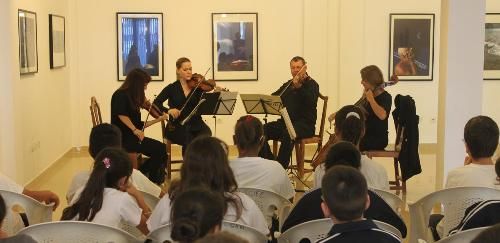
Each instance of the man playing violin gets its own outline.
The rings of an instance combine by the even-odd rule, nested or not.
[[[290,64],[290,70],[293,78],[284,83],[279,89],[271,94],[281,96],[284,107],[286,107],[298,138],[312,137],[314,135],[317,116],[317,102],[319,94],[319,86],[314,79],[307,75],[307,68],[306,61],[301,56],[296,56],[291,59]],[[292,141],[282,118],[276,121],[267,123],[264,127],[264,133],[266,137],[266,142],[260,151],[259,156],[268,159],[277,160],[286,169],[289,164],[290,157],[293,147]],[[279,140],[281,144],[277,157],[275,158],[271,151],[267,140]]]
[[[203,122],[201,115],[197,114],[193,115],[188,121],[183,124],[180,123],[188,116],[198,103],[204,92],[210,91],[215,87],[215,83],[211,83],[203,81],[203,77],[192,73],[192,68],[191,61],[185,57],[181,57],[176,62],[176,68],[177,80],[164,88],[154,101],[154,104],[158,106],[163,111],[168,113],[171,118],[166,129],[166,137],[174,143],[181,145],[183,154],[187,145],[196,137],[202,135],[211,135],[211,129]],[[168,108],[162,104],[168,100]]]

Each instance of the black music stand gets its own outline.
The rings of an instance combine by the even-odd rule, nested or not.
[[[232,115],[234,110],[235,104],[237,99],[236,99],[238,92],[215,92],[213,93],[204,93],[201,99],[207,99],[200,107],[197,114],[204,115],[213,115],[215,127],[215,131],[214,133],[216,136],[217,130],[217,124],[216,115]]]
[[[283,106],[280,96],[267,95],[257,94],[240,94],[243,103],[247,114],[265,114],[264,120],[267,124],[267,117],[269,114],[276,115],[281,115],[280,111]]]

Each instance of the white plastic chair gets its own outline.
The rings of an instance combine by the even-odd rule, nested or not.
[[[237,223],[233,222],[225,221],[223,221],[221,229],[223,231],[227,231],[243,238],[247,240],[252,243],[266,243],[268,242],[268,238],[263,234],[256,229],[252,227]]]
[[[494,199],[500,199],[500,191],[492,188],[478,187],[458,187],[441,190],[431,193],[425,196],[414,203],[409,202],[410,222],[410,243],[417,243],[419,238],[429,242],[434,242],[433,238],[428,226],[430,214],[434,206],[439,203],[444,207],[444,211],[443,226],[444,226],[443,235],[447,235],[450,229],[457,226],[463,217],[466,209],[473,204],[479,201]]]
[[[476,228],[463,231],[460,232],[449,237],[446,237],[438,241],[437,243],[469,243],[483,231],[488,228],[490,227],[479,227],[481,228]]]
[[[268,240],[267,237],[257,230],[249,226],[244,225],[237,223],[227,221],[223,221],[221,229],[223,231],[227,231],[234,234],[239,236],[253,243],[267,243]],[[171,236],[171,225],[167,224],[151,232],[147,237],[149,239],[154,243],[161,243],[167,240],[172,241]]]
[[[290,212],[291,204],[289,200],[285,198],[280,195],[270,191],[260,189],[252,188],[238,188],[238,192],[239,191],[251,197],[262,212],[266,219],[270,229],[272,222],[272,217],[277,216],[279,220],[279,228],[281,228],[284,221]]]
[[[143,242],[126,232],[116,228],[104,225],[89,222],[77,221],[59,221],[55,222],[43,223],[26,227],[17,234],[23,234],[31,236],[36,242],[71,243],[98,243],[121,242],[136,243]]]
[[[313,220],[295,226],[289,229],[278,237],[278,243],[295,243],[299,242],[303,239],[307,239],[311,242],[315,242],[319,240],[327,237],[328,233],[333,225],[332,219],[328,218]],[[377,227],[383,230],[388,231],[396,235],[402,240],[402,235],[400,231],[396,228],[386,223],[377,220],[373,220]]]
[[[383,199],[398,215],[400,215],[403,210],[404,212],[405,204],[401,198],[395,194],[391,192],[383,190],[378,189],[370,188],[371,191],[375,193]]]
[[[52,221],[52,213],[53,205],[48,205],[41,203],[34,199],[25,195],[16,193],[10,191],[0,190],[0,193],[3,198],[5,202],[7,211],[6,216],[4,220],[2,225],[2,229],[9,235],[14,235],[20,230],[25,227],[20,213],[24,213],[26,215],[29,225],[46,222]]]
[[[135,226],[131,225],[125,221],[121,221],[120,223],[120,227],[119,228],[131,234],[135,237],[141,240],[145,240],[146,236]],[[142,193],[145,202],[151,210],[153,210],[159,202],[160,198],[143,191],[139,191]]]

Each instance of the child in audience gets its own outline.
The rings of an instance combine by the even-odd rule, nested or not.
[[[231,233],[225,231],[221,231],[213,234],[208,235],[196,241],[196,243],[249,243],[248,241],[238,236]]]
[[[6,176],[0,173],[0,190],[4,190],[13,192],[26,195],[40,202],[48,204],[53,204],[53,211],[57,208],[59,204],[59,198],[54,192],[46,190],[36,191],[38,190],[30,190],[21,186]]]
[[[292,199],[295,193],[287,173],[278,161],[267,160],[258,156],[260,149],[265,141],[263,131],[263,126],[260,120],[250,115],[239,117],[235,127],[235,131],[233,137],[234,142],[238,149],[239,157],[233,160],[229,163],[240,188],[255,188],[273,192],[287,199]]]
[[[89,139],[89,153],[93,159],[103,148],[110,147],[121,148],[121,131],[114,125],[106,123],[103,123],[92,128]],[[143,191],[158,197],[162,196],[161,188],[152,182],[138,170],[133,169],[130,181],[138,190]],[[83,171],[76,174],[73,178],[68,189],[66,196],[67,202],[71,202],[75,192],[86,184],[90,175],[90,171]]]
[[[483,231],[470,242],[472,243],[497,243],[500,238],[500,224],[497,224]]]
[[[324,218],[320,205],[322,201],[321,196],[321,188],[317,188],[304,195],[297,203],[286,220],[285,221],[281,230],[283,232],[296,225],[312,220]],[[407,229],[403,221],[385,201],[372,191],[368,189],[368,193],[371,202],[364,214],[366,218],[377,220],[387,223],[395,227],[401,232],[403,237],[405,237],[407,233]],[[359,169],[361,163],[359,150],[350,142],[341,141],[333,145],[327,155],[326,161],[325,162],[326,170],[339,165],[344,165]]]
[[[321,187],[323,201],[321,204],[321,208],[325,216],[331,218],[334,224],[329,232],[327,237],[318,241],[318,243],[351,242],[367,242],[390,243],[401,242],[401,239],[396,235],[392,233],[378,228],[372,220],[364,218],[363,214],[370,204],[370,197],[368,193],[367,183],[364,177],[359,171],[349,166],[338,165],[328,169],[322,181],[322,189]]]
[[[498,145],[499,135],[499,129],[495,121],[486,116],[476,116],[469,120],[465,126],[464,131],[464,139],[467,156],[463,167],[456,168],[450,171],[448,174],[445,188],[459,187],[464,186],[495,187],[496,178],[495,170],[492,157]]]
[[[37,242],[30,237],[30,236],[22,234],[18,234],[14,236],[10,237],[8,237],[7,233],[2,230],[2,225],[7,213],[7,210],[5,202],[2,196],[0,194],[0,243],[35,243]]]
[[[220,194],[210,191],[206,188],[193,188],[179,194],[175,202],[172,206],[172,223],[171,238],[177,242],[186,243],[190,243],[209,234],[210,234],[220,231],[221,226],[224,213],[224,199]]]
[[[335,114],[335,136],[337,141],[348,141],[355,145],[359,150],[359,144],[365,133],[365,116],[360,107],[353,105],[348,105],[343,107],[337,112]],[[361,155],[361,165],[360,170],[367,180],[369,187],[384,190],[389,190],[389,183],[387,173],[383,166],[367,157],[366,155]],[[322,164],[315,169],[315,187],[319,188],[321,184],[321,180],[324,173],[325,173],[324,164]]]
[[[175,201],[178,194],[193,187],[200,186],[207,186],[212,191],[222,196],[225,201],[225,211],[224,220],[235,222],[253,227],[267,235],[269,232],[264,216],[253,200],[249,197],[242,193],[237,192],[238,187],[232,171],[229,166],[226,147],[228,146],[222,141],[213,137],[200,136],[192,141],[188,146],[185,153],[184,160],[180,173],[180,180],[173,181],[169,190],[169,195],[162,198],[157,205],[147,223],[148,227],[151,231],[171,222],[171,204]]]
[[[142,194],[132,185],[128,181],[132,173],[132,163],[127,153],[121,149],[117,148],[105,148],[96,156],[93,169],[85,186],[75,193],[71,205],[63,210],[61,220],[73,220],[94,222],[114,227],[119,227],[120,221],[123,220],[135,226],[145,234],[149,233],[146,226],[146,219],[150,212],[149,208],[145,203]]]

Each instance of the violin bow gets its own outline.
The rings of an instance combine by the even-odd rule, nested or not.
[[[189,101],[192,97],[194,93],[195,92],[191,92],[187,99],[181,108],[179,112],[182,112],[185,107]],[[209,67],[203,76],[203,80],[211,68]],[[201,83],[201,81],[200,81],[193,90],[196,90],[199,86]]]
[[[151,110],[153,106],[153,103],[151,103],[149,108],[148,111],[146,118],[146,119],[143,125],[142,132],[144,133],[146,126],[146,124],[150,115]],[[156,99],[157,95],[155,93],[153,101]]]

